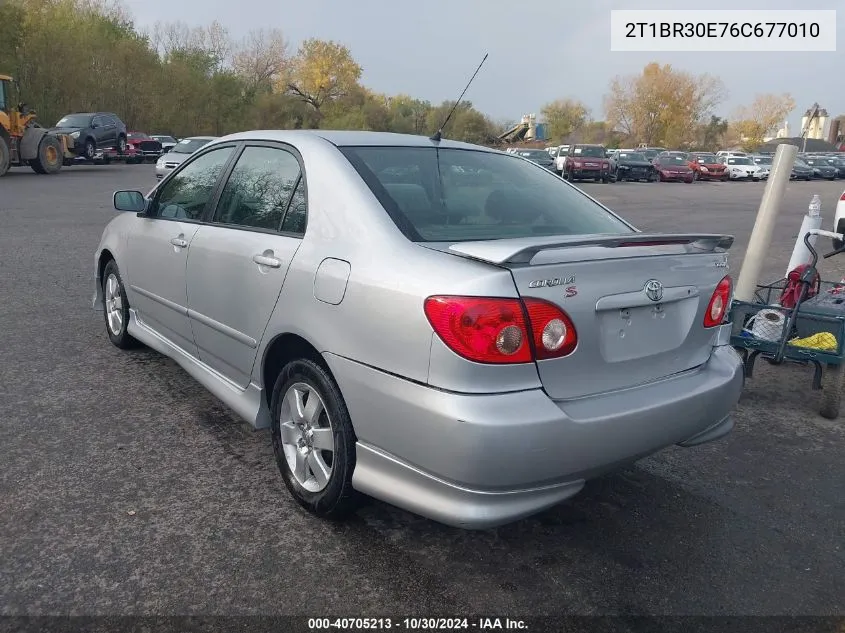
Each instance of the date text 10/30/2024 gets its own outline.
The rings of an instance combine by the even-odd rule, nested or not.
[[[413,630],[445,631],[450,630],[472,630],[485,631],[508,630],[528,630],[528,626],[523,620],[512,618],[484,617],[476,618],[426,618],[422,617],[398,618],[308,618],[308,627],[310,631],[329,630],[349,630],[353,631],[398,629]]]
[[[682,9],[665,11],[643,10],[611,10],[611,51],[691,52],[836,52],[836,10],[692,10]]]

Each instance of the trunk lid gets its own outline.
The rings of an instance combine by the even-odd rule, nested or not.
[[[701,234],[668,235],[635,233],[630,235],[535,238],[451,244],[444,251],[509,268],[520,296],[548,300],[570,315],[578,335],[578,347],[566,358],[537,361],[539,375],[547,393],[554,399],[570,399],[639,385],[697,367],[710,358],[716,329],[703,327],[704,316],[715,287],[728,272],[727,253],[733,241],[732,236]]]

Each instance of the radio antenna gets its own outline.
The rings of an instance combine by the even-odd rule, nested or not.
[[[437,142],[441,141],[443,130],[450,120],[464,96],[473,81],[488,57],[489,53],[486,53],[467,84],[445,119],[436,132],[429,138],[433,141]]]

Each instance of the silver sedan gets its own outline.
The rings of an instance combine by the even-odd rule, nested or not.
[[[267,131],[239,133],[211,142],[190,156],[147,196],[132,190],[114,194],[118,215],[106,227],[94,256],[95,308],[103,311],[108,338],[122,350],[142,343],[170,357],[254,427],[270,428],[277,465],[292,496],[316,516],[343,517],[364,493],[447,524],[470,528],[490,527],[538,512],[575,495],[588,479],[671,445],[694,446],[728,435],[743,382],[742,364],[729,342],[731,326],[725,322],[732,295],[726,252],[731,236],[643,234],[602,205],[546,169],[518,157],[472,145],[420,137],[367,132]]]
[[[188,137],[176,142],[169,151],[161,155],[156,164],[155,169],[156,178],[160,180],[164,178],[187,159],[193,153],[218,137],[208,136],[198,136],[194,137]]]

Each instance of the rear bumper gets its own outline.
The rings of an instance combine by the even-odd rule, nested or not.
[[[716,347],[709,361],[699,368],[643,386],[565,402],[552,401],[541,389],[499,394],[473,395],[450,393],[408,381],[327,353],[326,359],[339,383],[359,438],[353,485],[357,490],[440,522],[466,528],[486,528],[527,516],[565,500],[583,488],[584,481],[675,444],[691,446],[710,441],[729,433],[733,426],[730,415],[739,398],[744,379],[741,361],[732,347]]]

